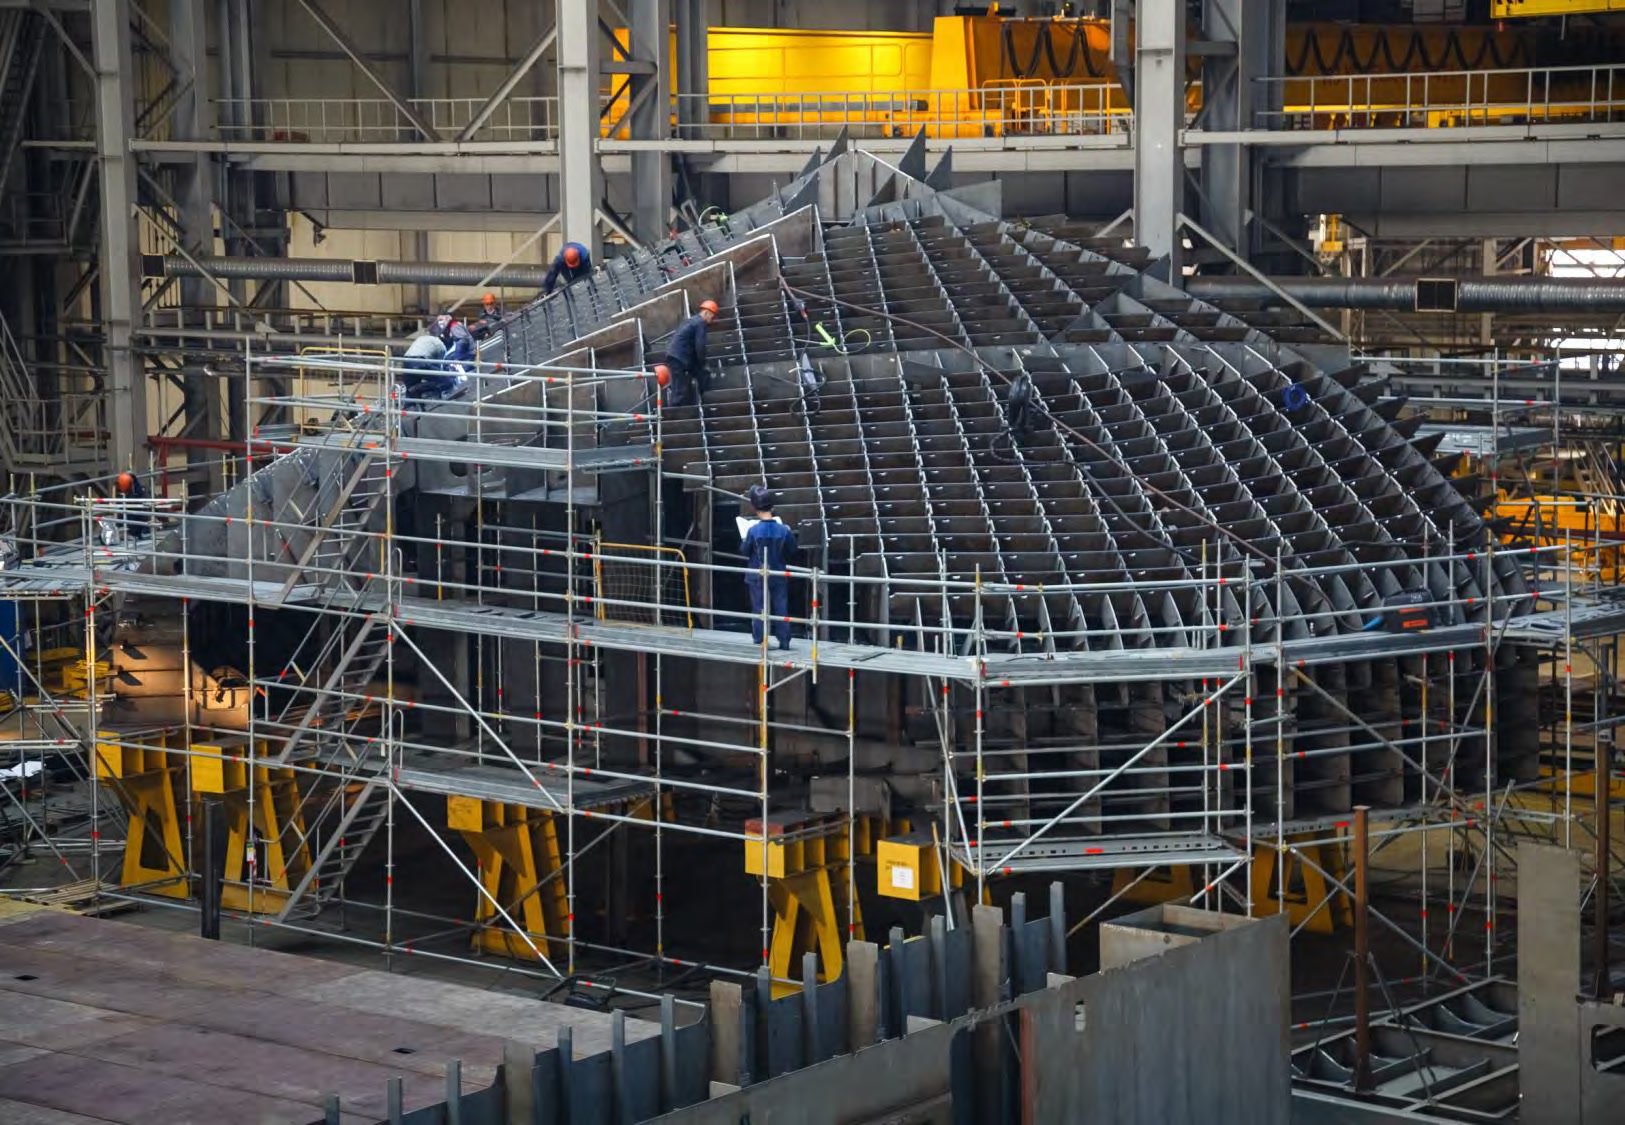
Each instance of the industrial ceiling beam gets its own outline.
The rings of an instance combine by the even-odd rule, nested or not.
[[[354,65],[366,76],[427,141],[437,141],[441,139],[432,126],[367,63],[361,53],[325,11],[313,0],[298,0],[299,4],[351,60]]]
[[[497,89],[477,110],[467,126],[462,129],[457,136],[458,141],[469,141],[490,119],[499,107],[506,102],[518,85],[530,72],[557,40],[558,27],[556,22],[546,30],[509,72]]]

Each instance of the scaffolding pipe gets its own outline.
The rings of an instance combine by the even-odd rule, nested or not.
[[[1275,277],[1265,282],[1243,277],[1192,277],[1185,285],[1191,296],[1208,302],[1259,301],[1280,304],[1282,292],[1293,300],[1315,308],[1455,313],[1625,313],[1625,279],[1563,278],[1518,276],[1491,278],[1436,278],[1408,277],[1344,278]],[[213,260],[204,260],[211,270]]]
[[[401,283],[476,287],[485,285],[541,288],[549,267],[537,265],[478,263],[427,263],[307,258],[231,257],[200,257],[193,259],[177,255],[144,255],[143,275],[150,278],[218,278],[224,280],[265,280],[333,282],[362,285]]]

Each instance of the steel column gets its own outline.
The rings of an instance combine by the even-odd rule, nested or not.
[[[1135,239],[1156,258],[1166,256],[1171,259],[1172,275],[1177,278],[1180,261],[1177,216],[1183,211],[1185,174],[1180,137],[1184,125],[1185,57],[1183,0],[1140,0],[1137,5],[1135,87]]]
[[[1203,41],[1228,47],[1203,59],[1203,125],[1209,129],[1235,133],[1250,128],[1255,113],[1254,96],[1268,96],[1268,89],[1260,89],[1259,78],[1284,72],[1284,0],[1203,0]],[[1222,144],[1203,147],[1201,182],[1203,197],[1200,210],[1203,224],[1243,256],[1251,256],[1259,240],[1250,233],[1248,223],[1255,204],[1255,173],[1252,147],[1240,144]]]
[[[101,218],[100,273],[102,316],[105,327],[104,359],[108,370],[109,455],[115,467],[133,466],[149,431],[146,387],[141,367],[130,347],[139,306],[140,268],[136,230],[136,161],[128,147],[134,127],[134,90],[128,80],[133,74],[129,16],[124,0],[95,0],[92,11],[94,60],[97,88],[97,152],[100,165]]]
[[[677,114],[680,134],[685,137],[698,136],[698,127],[706,121],[707,113],[702,97],[708,90],[708,6],[705,0],[674,0],[673,13],[676,18],[677,41],[676,88],[678,95]]]
[[[599,124],[599,34],[595,5],[581,0],[557,0],[559,117],[560,203],[564,239],[583,243],[597,256],[601,246],[595,216],[602,194],[602,176],[597,151]]]
[[[671,0],[631,0],[630,53],[634,61],[652,63],[653,73],[632,77],[634,106],[629,125],[633,140],[665,140],[670,136],[669,79]],[[637,150],[631,156],[634,232],[647,244],[656,244],[666,233],[671,202],[671,157],[664,150]]]
[[[204,0],[171,0],[169,7],[169,30],[172,59],[186,84],[173,109],[172,133],[176,140],[205,140],[210,134],[212,106],[206,91],[208,35]],[[209,155],[198,153],[176,166],[175,199],[181,239],[190,254],[212,254],[214,248],[213,171]],[[213,439],[224,435],[221,401],[216,380],[194,365],[183,369],[186,436]],[[203,485],[211,495],[224,488],[223,464],[212,450],[188,450],[189,483]],[[189,312],[216,303],[214,285],[206,278],[186,278],[179,282],[183,307],[179,312],[183,325]]]

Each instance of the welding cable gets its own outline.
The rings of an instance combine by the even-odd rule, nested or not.
[[[1124,459],[1051,415],[1056,427],[1139,481],[1141,487],[1155,495],[1171,507],[1180,510],[1232,540],[1243,549],[1273,567],[1273,558],[1205,513],[1191,508],[1137,475]],[[937,338],[970,357],[984,374],[1001,379],[1007,387],[1014,380],[992,367],[971,347],[926,325],[889,312],[864,306],[833,296],[824,297],[792,286],[785,282],[785,288],[792,293],[826,301],[870,315],[882,317],[915,329]],[[1098,492],[1119,515],[1130,518],[1096,481]],[[1177,553],[1186,550],[1169,544]],[[1294,558],[1293,562],[1302,568],[1302,561]],[[1085,480],[1093,480],[1089,474],[1083,474]]]

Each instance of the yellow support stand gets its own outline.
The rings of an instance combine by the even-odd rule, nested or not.
[[[1121,895],[1120,901],[1142,905],[1158,905],[1169,902],[1188,901],[1199,892],[1190,865],[1174,865],[1156,868],[1143,878],[1137,878],[1133,868],[1120,868],[1115,872],[1112,893],[1114,897]]]
[[[1281,852],[1268,843],[1257,843],[1251,869],[1253,916],[1264,917],[1285,910],[1292,926],[1327,935],[1352,926],[1352,903],[1348,894],[1327,880],[1322,871],[1345,884],[1350,881],[1341,845],[1327,842],[1301,844],[1294,852],[1290,838]],[[1277,862],[1283,860],[1284,868],[1277,881]],[[1299,850],[1313,863],[1302,862]]]
[[[852,861],[845,819],[816,813],[797,813],[768,820],[765,833],[760,817],[747,822],[744,852],[746,874],[765,876],[774,919],[768,959],[775,997],[799,992],[799,986],[784,982],[800,979],[802,958],[808,951],[817,953],[820,981],[835,981],[844,972],[844,941],[864,939],[861,906],[851,893]],[[873,831],[869,818],[857,818],[853,842],[861,855],[872,845]],[[851,915],[846,917],[850,897]]]
[[[455,795],[447,798],[448,826],[462,835],[477,857],[482,894],[478,897],[472,946],[477,951],[538,961],[537,951],[548,954],[548,941],[560,942],[567,936],[569,915],[558,830],[554,814],[545,810]],[[518,923],[524,936],[517,934],[495,905],[493,899]]]
[[[160,730],[131,735],[128,742],[113,741],[119,736],[109,732],[98,732],[95,768],[97,781],[110,785],[127,811],[128,825],[120,881],[121,888],[185,900],[191,896],[181,824],[181,810],[184,806],[184,755],[170,753],[165,746],[180,732]]]
[[[273,914],[281,910],[293,888],[304,878],[314,858],[306,838],[297,770],[285,767],[253,766],[251,773],[245,756],[246,740],[238,738],[211,744],[194,744],[191,780],[194,795],[220,795],[228,832],[220,903],[225,910]],[[262,741],[257,748],[260,754],[269,754],[268,744]],[[341,798],[347,803],[355,799],[361,788]]]

